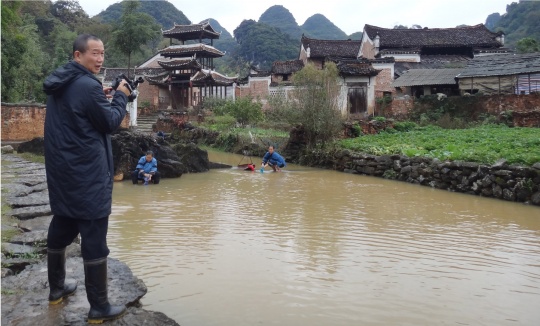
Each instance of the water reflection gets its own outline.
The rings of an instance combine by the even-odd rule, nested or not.
[[[536,325],[540,320],[540,208],[443,191],[381,179],[294,166],[281,173],[246,172],[240,169],[215,170],[202,174],[190,174],[174,180],[166,179],[157,186],[134,186],[127,182],[115,184],[109,243],[113,256],[125,261],[150,289],[142,302],[148,309],[164,312],[183,325],[421,325],[444,324],[473,325]],[[235,165],[241,157],[221,153],[211,153],[211,160]]]

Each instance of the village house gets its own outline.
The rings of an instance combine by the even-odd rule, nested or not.
[[[509,54],[490,57],[479,57],[469,61],[468,65],[456,76],[459,86],[459,90],[463,93],[473,94],[479,92],[486,95],[517,94],[522,95],[540,91],[540,53],[529,53],[527,54]]]
[[[436,84],[418,84],[418,79],[412,75],[395,85],[394,80],[401,77],[407,71],[411,69],[446,69],[441,71],[433,71],[433,75],[439,76],[446,80],[446,75],[450,69],[465,67],[468,61],[476,57],[501,54],[512,52],[508,48],[504,48],[504,36],[502,32],[495,33],[490,31],[482,24],[452,28],[394,29],[388,29],[366,24],[364,27],[359,56],[366,59],[385,58],[393,57],[395,62],[391,68],[373,66],[384,71],[378,79],[376,87],[378,94],[388,92],[396,96],[396,87],[409,87],[399,91],[397,94],[405,94],[418,96],[431,94],[438,91],[452,95],[456,94],[454,86],[440,84],[443,80],[433,80]],[[413,72],[414,76],[430,73],[420,72]],[[387,69],[392,69],[387,73],[383,73]],[[406,80],[413,80],[412,84]]]
[[[300,70],[307,64],[312,64],[319,69],[323,69],[326,63],[331,62],[335,63],[338,69],[340,77],[339,82],[341,86],[340,97],[338,102],[341,112],[345,115],[354,115],[365,116],[373,114],[375,105],[374,79],[380,71],[373,67],[372,62],[378,62],[382,64],[394,62],[390,59],[361,60],[357,58],[361,41],[345,40],[324,40],[309,38],[303,35],[301,39],[299,59],[274,62],[269,76],[251,74],[238,89],[238,96],[250,96],[256,98],[263,99],[267,96],[281,96],[287,98],[289,93],[293,89],[291,79],[294,73]]]

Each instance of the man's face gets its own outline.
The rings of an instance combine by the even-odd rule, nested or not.
[[[268,148],[269,153],[272,154],[274,152],[274,148],[272,146]]]
[[[151,162],[153,157],[153,156],[149,154],[147,155],[146,156],[146,160],[147,162]]]
[[[74,57],[75,61],[82,65],[94,74],[98,74],[101,68],[104,61],[104,46],[102,41],[88,40],[87,47],[86,51],[83,53],[75,50]]]

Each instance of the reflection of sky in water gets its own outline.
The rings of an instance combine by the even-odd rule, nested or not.
[[[540,300],[540,208],[427,188],[394,181],[289,165],[285,173],[249,172],[238,169],[215,170],[201,174],[187,174],[178,179],[164,179],[159,186],[134,186],[127,182],[115,184],[113,209],[109,234],[110,255],[125,261],[150,289],[142,302],[148,309],[164,312],[182,325],[253,325],[257,323],[283,325],[359,325],[366,324],[395,325],[467,324],[506,325],[512,320],[521,325],[534,325],[540,318],[538,307]],[[242,156],[211,152],[211,160],[236,165]]]

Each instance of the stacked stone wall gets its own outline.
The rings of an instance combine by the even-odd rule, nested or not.
[[[524,202],[540,206],[540,161],[531,167],[507,164],[504,159],[492,165],[481,164],[473,162],[445,161],[422,157],[409,157],[397,155],[378,156],[352,152],[348,150],[342,150],[331,154],[316,153],[316,157],[306,158],[315,165],[355,174],[361,174],[387,178],[451,191],[501,199],[514,202]]]

